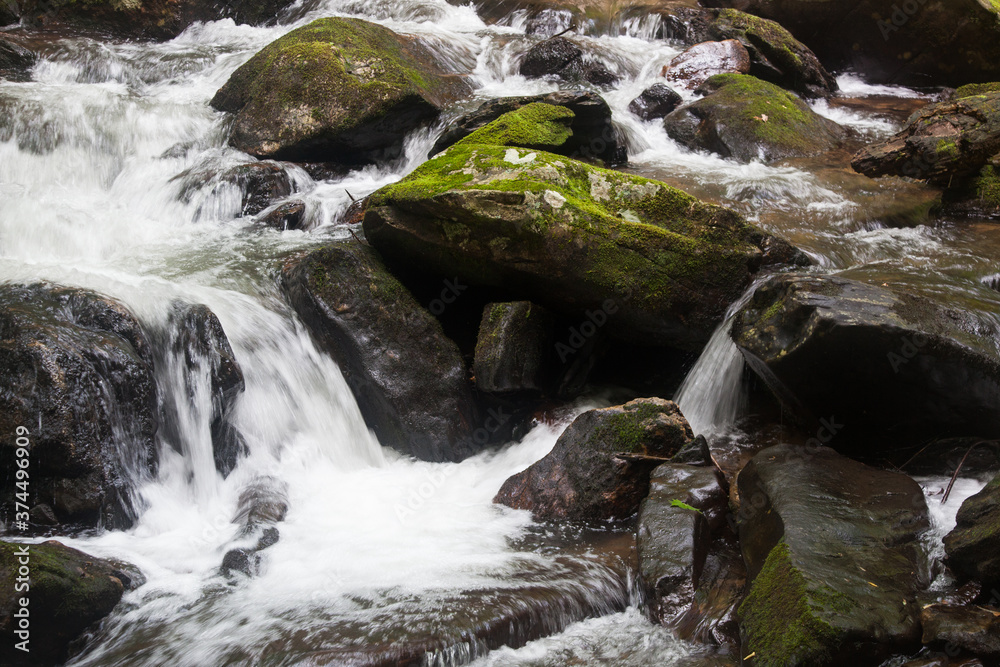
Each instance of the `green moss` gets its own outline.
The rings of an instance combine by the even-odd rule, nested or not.
[[[936,152],[942,157],[956,157],[959,153],[958,147],[955,141],[950,139],[940,139],[935,148]]]
[[[541,103],[533,103],[505,114],[461,140],[457,143],[467,145],[472,144],[537,148],[556,148],[563,145],[572,135],[571,124],[575,114],[567,108]]]
[[[1000,91],[1000,82],[989,82],[991,83],[968,84],[961,86],[955,92],[954,97],[955,99],[968,97],[987,94],[988,93]]]
[[[802,61],[798,53],[806,48],[777,22],[759,17],[734,9],[727,8],[721,10],[717,20],[730,24],[735,31],[745,36],[747,40],[761,51],[763,55],[780,67],[790,69],[801,67]]]
[[[985,206],[993,208],[1000,208],[1000,171],[995,167],[991,165],[987,165],[980,172],[975,182],[976,194]]]
[[[803,576],[794,565],[789,548],[783,541],[772,549],[739,609],[739,615],[742,633],[746,640],[749,651],[755,653],[754,664],[758,667],[784,667],[803,664],[826,664],[825,658],[838,641],[837,632],[827,623],[819,618],[815,612],[817,608],[827,609],[831,602],[839,609],[844,609],[842,596],[831,589],[821,591],[818,595],[810,591]]]
[[[663,453],[651,451],[650,446],[658,444],[651,435],[650,424],[665,413],[661,406],[650,403],[638,403],[625,406],[621,411],[607,417],[593,433],[593,438],[597,441],[606,444],[610,451],[638,454],[650,454],[661,455]]]

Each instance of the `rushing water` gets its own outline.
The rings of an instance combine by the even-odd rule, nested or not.
[[[237,26],[230,20],[195,26],[165,44],[118,44],[71,37],[48,44],[30,83],[0,83],[0,282],[45,280],[90,288],[122,300],[151,328],[163,327],[176,300],[209,305],[221,321],[247,379],[232,420],[250,447],[248,455],[225,480],[212,464],[208,399],[178,410],[182,451],[163,448],[158,476],[138,490],[146,509],[133,529],[65,541],[96,555],[121,557],[141,567],[149,582],[129,594],[75,665],[204,665],[255,661],[268,654],[274,664],[289,664],[319,651],[348,651],[365,641],[391,644],[422,634],[449,634],[468,591],[499,596],[539,583],[583,601],[552,622],[555,631],[595,611],[606,614],[517,650],[505,649],[480,658],[481,665],[684,664],[698,656],[638,613],[629,583],[592,553],[559,556],[531,545],[534,527],[526,513],[492,505],[491,499],[506,478],[546,454],[569,419],[589,404],[568,408],[556,424],[539,424],[521,443],[456,464],[416,463],[382,448],[367,429],[337,366],[316,348],[274,286],[278,263],[293,251],[318,245],[348,233],[333,224],[351,201],[401,177],[423,161],[441,125],[413,133],[397,163],[355,170],[339,180],[319,181],[286,164],[297,198],[307,203],[311,231],[274,231],[240,215],[240,192],[220,185],[210,174],[253,160],[225,145],[226,119],[206,104],[237,66],[282,33],[324,15],[363,17],[424,40],[446,68],[472,76],[477,98],[549,92],[557,85],[516,75],[518,55],[530,44],[523,13],[488,27],[470,6],[453,6],[441,0],[329,0],[298,3],[276,27]],[[982,277],[997,273],[1000,227],[949,222],[900,228],[881,225],[880,213],[899,200],[904,207],[922,196],[917,186],[875,184],[825,164],[803,161],[774,166],[742,164],[678,148],[655,122],[643,124],[625,109],[680,49],[655,38],[656,21],[636,19],[585,39],[623,79],[607,97],[630,143],[631,170],[679,185],[704,198],[733,205],[768,230],[784,234],[813,256],[821,267],[869,280],[896,280],[922,290],[959,294],[964,301],[1000,313],[1000,297]],[[233,515],[241,489],[261,474],[287,482],[290,507],[277,544],[266,550],[259,577],[229,582],[218,573],[221,556],[239,541]],[[742,364],[724,324],[683,386],[679,401],[699,433],[725,428],[740,415]],[[822,103],[816,109],[873,137],[893,131],[899,120]],[[467,662],[484,649],[459,637],[427,660],[442,664]],[[186,395],[190,380],[176,360],[158,375],[165,392]],[[839,79],[847,94],[914,97],[913,91],[869,87],[849,76]]]

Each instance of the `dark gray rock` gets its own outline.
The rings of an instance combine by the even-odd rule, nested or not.
[[[489,303],[484,309],[479,329],[474,362],[476,385],[479,390],[492,393],[530,390],[541,391],[547,384],[547,363],[552,355],[553,345],[554,319],[551,313],[542,307],[527,301],[505,303]]]
[[[551,76],[570,82],[586,82],[599,86],[609,86],[617,82],[617,77],[604,64],[590,56],[585,56],[582,48],[572,41],[564,37],[556,36],[540,42],[529,49],[521,63],[519,73],[524,76],[531,78]]]
[[[22,82],[31,80],[31,70],[37,61],[37,55],[17,41],[8,37],[0,36],[0,78],[12,81]],[[0,18],[2,18],[2,2],[0,2]]]
[[[270,210],[265,212],[258,218],[258,222],[281,231],[303,229],[306,223],[306,204],[298,199],[278,205]]]
[[[944,538],[948,563],[952,569],[961,575],[978,581],[988,587],[1000,586],[1000,474],[978,493],[966,499],[959,510],[955,529]]]
[[[682,102],[681,96],[665,84],[655,84],[644,91],[641,95],[631,102],[628,108],[631,113],[646,121],[664,117],[676,109]]]

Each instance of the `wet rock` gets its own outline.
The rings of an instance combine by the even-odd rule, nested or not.
[[[940,206],[936,211],[940,216],[994,219],[1000,219],[1000,153],[998,153],[973,177],[960,179],[944,192]]]
[[[707,440],[704,435],[697,435],[694,440],[679,451],[672,457],[672,461],[676,463],[684,463],[699,466],[709,466],[713,465],[711,453]]]
[[[696,89],[714,75],[730,73],[747,73],[750,69],[750,56],[746,49],[738,40],[731,39],[717,42],[705,42],[692,46],[671,60],[662,73],[668,81],[679,83],[689,89]]]
[[[292,192],[292,185],[287,173],[280,165],[263,162],[257,162],[234,167],[222,173],[220,177],[221,182],[235,185],[242,193],[241,209],[242,215],[251,216],[258,214],[277,200],[289,196]]]
[[[817,437],[839,449],[849,444],[837,435],[843,430],[854,444],[930,439],[936,437],[989,435],[1000,432],[1000,360],[992,343],[984,334],[990,326],[988,317],[978,318],[972,311],[940,306],[925,296],[869,285],[836,276],[782,275],[768,280],[736,317],[732,334],[748,363],[792,414],[819,431]]]
[[[1000,476],[997,476],[980,492],[966,499],[959,510],[955,529],[944,538],[948,564],[953,570],[961,575],[978,581],[989,587],[1000,586]]]
[[[945,604],[932,604],[924,607],[921,611],[921,619],[923,630],[922,642],[927,645],[944,645],[954,653],[956,648],[965,650],[982,659],[1000,659],[1000,613],[977,606],[956,606]]]
[[[477,110],[458,119],[448,127],[435,144],[429,155],[433,156],[505,114],[533,103],[542,103],[566,108],[574,113],[569,128],[573,134],[561,145],[547,150],[582,160],[593,159],[601,160],[609,166],[623,164],[628,160],[626,147],[614,125],[610,108],[605,100],[595,93],[586,91],[559,91],[543,95],[522,97],[500,98],[483,103]]]
[[[27,438],[31,476],[29,506],[48,505],[62,524],[124,528],[131,525],[138,512],[134,486],[153,473],[157,461],[154,434],[156,430],[153,358],[146,334],[133,314],[113,299],[82,289],[36,284],[27,286],[7,284],[0,289],[0,417],[0,431],[10,434]],[[14,519],[15,476],[9,473],[0,483],[4,519],[9,523]],[[0,470],[15,471],[15,446],[4,447]]]
[[[364,220],[365,235],[393,267],[434,275],[455,276],[465,284],[501,288],[580,321],[590,314],[605,323],[599,329],[615,338],[643,344],[700,349],[724,314],[725,306],[741,294],[763,262],[761,247],[771,239],[732,211],[703,203],[660,182],[595,167],[542,151],[510,148],[508,140],[495,138],[493,122],[426,163],[397,184],[384,187],[371,196]],[[553,117],[555,126],[538,130],[550,135],[566,127]]]
[[[738,476],[740,507],[738,519],[740,541],[751,584],[739,611],[744,655],[755,654],[755,666],[877,664],[894,652],[903,652],[919,646],[921,612],[914,593],[928,583],[917,580],[922,558],[919,535],[930,526],[922,488],[908,476],[869,467],[844,457],[825,447],[807,448],[779,445],[759,452]]]
[[[227,551],[223,558],[221,569],[221,573],[225,576],[229,576],[234,573],[237,572],[249,577],[255,576],[259,571],[261,561],[261,557],[254,549],[244,548],[237,548]]]
[[[289,300],[319,343],[338,362],[367,422],[382,444],[427,461],[458,460],[476,452],[479,447],[471,439],[476,422],[474,405],[463,359],[455,343],[445,336],[439,322],[386,270],[378,253],[357,241],[345,241],[327,246],[286,264],[283,274],[283,284]]]
[[[304,229],[306,222],[306,204],[299,200],[293,200],[279,205],[263,213],[257,220],[266,226],[283,231]]]
[[[717,7],[733,7],[777,22],[811,48],[823,63],[832,70],[848,69],[863,73],[869,82],[926,86],[955,85],[964,81],[987,81],[1000,79],[1000,31],[997,8],[990,3],[968,0],[934,3],[918,2],[911,4],[890,0],[860,0],[856,3],[836,0],[712,0],[707,4]]]
[[[0,79],[6,79],[12,81],[22,82],[31,80],[31,70],[37,61],[37,55],[32,51],[10,37],[0,36]]]
[[[183,451],[183,435],[178,429],[182,416],[191,412],[193,397],[199,395],[199,386],[207,389],[211,399],[211,411],[207,417],[216,469],[225,476],[234,468],[240,456],[246,452],[246,446],[241,436],[231,425],[231,416],[235,402],[245,387],[244,376],[220,321],[206,305],[176,303],[171,313],[160,346],[161,352],[170,355],[161,360],[158,373],[163,375],[162,387],[174,387],[177,375],[183,377],[184,391],[177,395],[168,393],[160,397],[161,423],[161,434],[164,440],[178,451]]]
[[[240,494],[237,504],[237,512],[232,522],[241,526],[241,534],[245,535],[253,533],[261,526],[271,526],[283,521],[288,509],[288,491],[287,484],[276,478],[268,476],[259,476],[252,480]]]
[[[852,158],[852,168],[870,177],[896,175],[927,180],[933,184],[954,185],[955,179],[969,179],[975,177],[994,155],[1000,154],[1000,92],[994,92],[929,105],[913,114],[902,131],[887,139],[864,147]]]
[[[210,102],[215,109],[236,113],[229,144],[258,157],[307,162],[366,163],[399,157],[404,137],[417,126],[435,118],[444,105],[468,93],[467,83],[453,76],[445,76],[434,64],[433,55],[415,40],[404,38],[381,26],[357,19],[323,18],[295,30],[267,46],[236,71]]]
[[[505,303],[491,303],[485,307],[480,325],[475,353],[474,370],[477,388],[484,392],[542,391],[548,383],[546,363],[551,355],[554,326],[554,318],[546,309],[527,301]]]
[[[682,101],[680,95],[664,84],[654,84],[630,103],[628,110],[635,115],[646,121],[664,117],[678,107]]]
[[[18,3],[14,0],[0,0],[0,27],[3,27],[17,23],[20,21]]]
[[[110,36],[117,39],[143,39],[170,40],[195,22],[205,22],[231,18],[237,23],[258,25],[273,22],[280,11],[291,4],[290,0],[224,0],[212,3],[195,0],[138,0],[126,3],[102,2],[77,2],[73,0],[20,0],[20,14],[29,25],[47,29],[56,29],[67,26],[79,30],[88,31],[103,37]]]
[[[561,436],[550,453],[524,471],[508,478],[493,501],[513,508],[530,510],[537,520],[607,520],[628,518],[635,513],[648,490],[650,471],[694,438],[689,425],[673,402],[657,398],[635,399],[623,405],[588,411],[577,417]]]
[[[733,9],[721,9],[717,14],[708,31],[712,38],[719,40],[737,40],[747,50],[750,59],[749,74],[809,97],[826,97],[838,89],[835,78],[827,71],[813,52],[778,23]]]
[[[598,86],[607,86],[617,82],[617,77],[603,63],[589,56],[585,56],[582,48],[572,41],[564,37],[556,36],[543,41],[530,48],[523,59],[519,69],[521,75],[530,78],[553,76],[565,81],[574,82],[585,81]]]
[[[844,144],[851,135],[847,129],[817,114],[797,96],[752,76],[736,74],[721,74],[708,79],[697,91],[707,96],[668,114],[663,125],[671,138],[692,149],[709,151],[744,162],[755,160],[772,161],[790,157],[814,155],[832,150]]]
[[[700,467],[679,463],[666,463],[654,469],[649,479],[649,493],[640,506],[637,529],[637,546],[641,576],[647,591],[647,598],[651,615],[661,623],[669,624],[692,604],[712,541],[712,530],[723,524],[728,498],[714,468]]]
[[[28,545],[0,541],[0,662],[6,665],[24,664],[45,665],[61,664],[67,659],[69,644],[93,624],[108,615],[117,604],[126,590],[119,567],[113,562],[94,557],[54,541]],[[15,645],[25,639],[15,634],[20,624],[16,615],[23,609],[27,611],[30,624],[28,652],[18,650]],[[28,566],[30,591],[15,589],[21,566]],[[26,596],[30,605],[22,608],[20,600]]]

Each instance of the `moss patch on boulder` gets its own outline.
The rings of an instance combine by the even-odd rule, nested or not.
[[[952,99],[957,99],[995,92],[1000,92],[1000,82],[990,82],[988,83],[967,84],[957,88]]]

